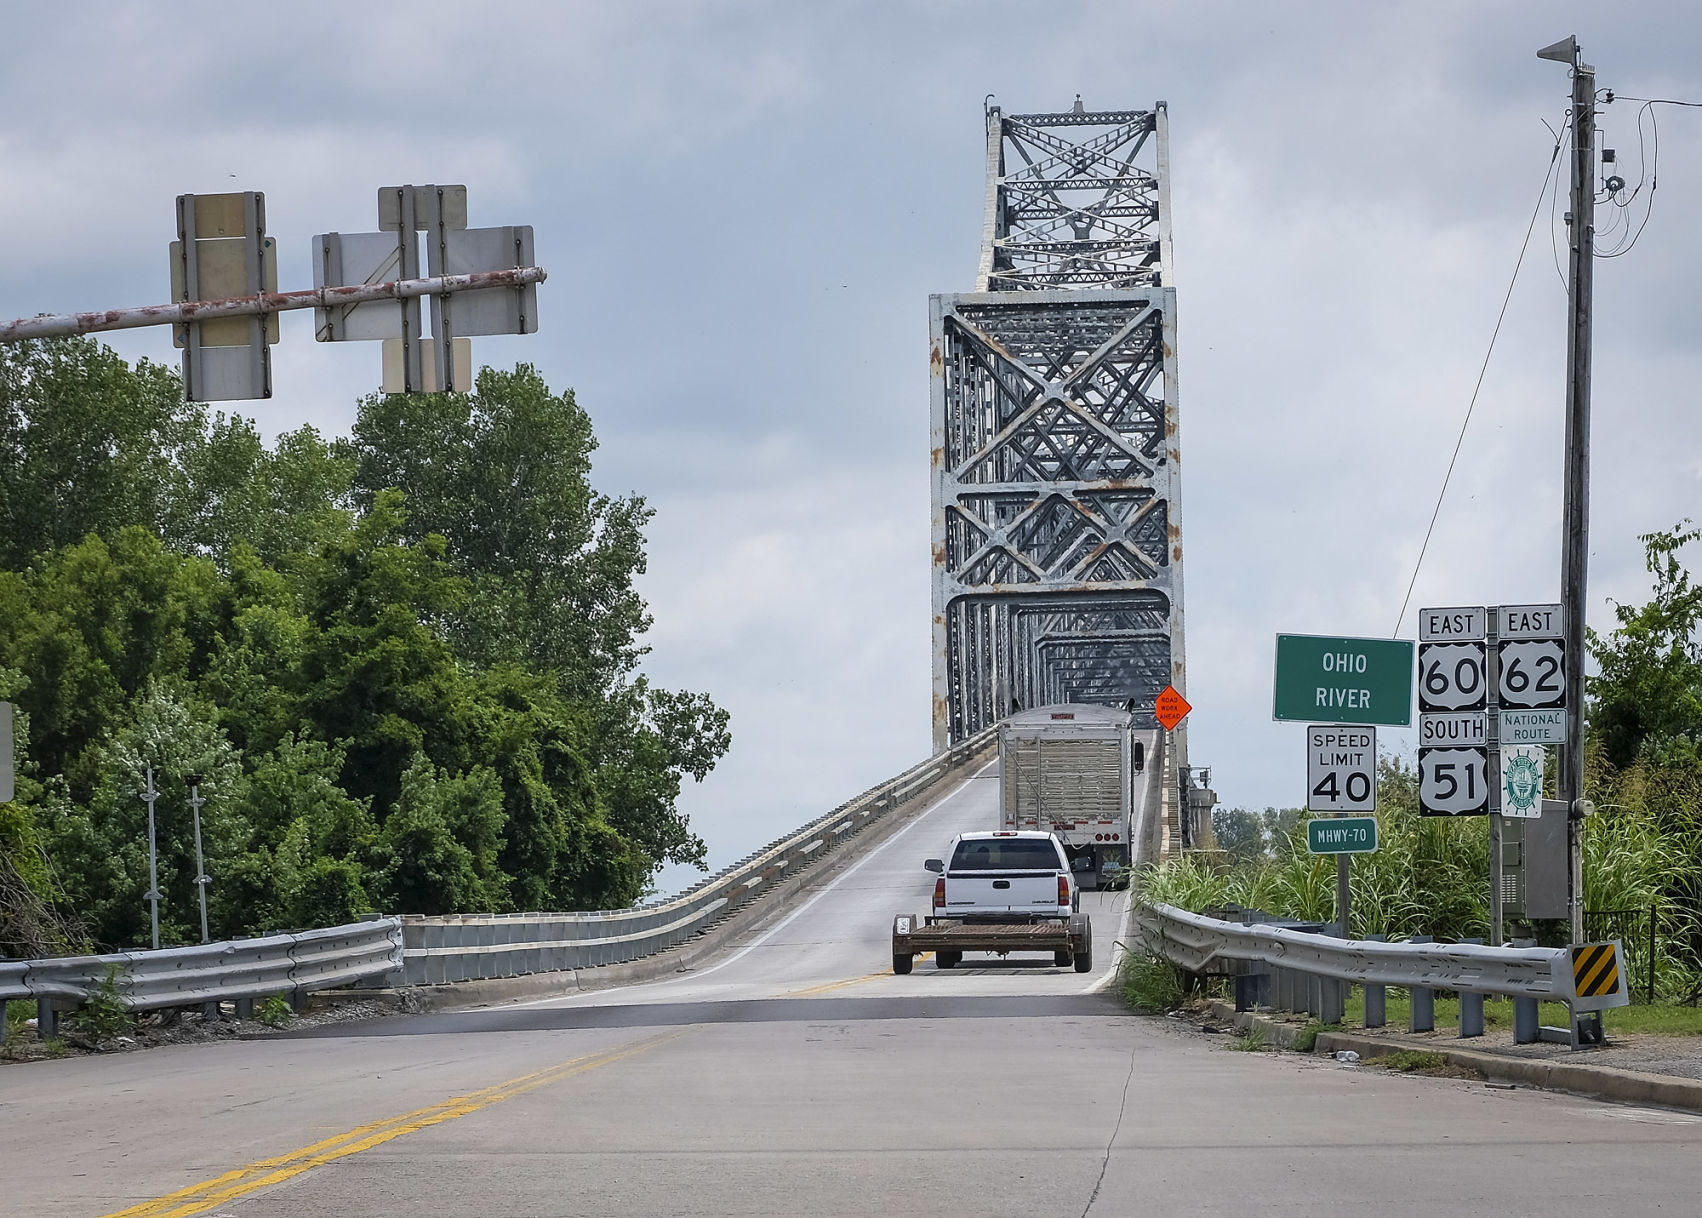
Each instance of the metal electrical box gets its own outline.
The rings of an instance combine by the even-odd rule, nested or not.
[[[1534,818],[1504,818],[1502,822],[1503,873],[1502,896],[1504,909],[1508,914],[1533,920],[1569,918],[1568,896],[1567,807],[1562,801],[1544,799],[1542,816]]]

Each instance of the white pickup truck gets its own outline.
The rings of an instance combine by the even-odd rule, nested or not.
[[[893,971],[900,975],[911,973],[915,955],[932,950],[938,968],[951,968],[960,963],[965,951],[991,951],[1002,957],[1014,951],[1052,952],[1055,965],[1084,973],[1092,969],[1091,922],[1079,911],[1079,892],[1063,848],[1051,832],[1007,831],[965,833],[954,838],[946,860],[928,859],[924,866],[937,875],[930,916],[898,915],[893,928]]]

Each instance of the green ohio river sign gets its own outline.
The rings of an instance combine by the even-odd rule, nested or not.
[[[1334,817],[1313,819],[1306,822],[1308,851],[1314,854],[1343,854],[1376,852],[1378,845],[1378,823],[1373,817]]]
[[[1410,640],[1368,639],[1279,634],[1276,641],[1273,717],[1277,720],[1340,724],[1410,726],[1412,719],[1414,644]]]

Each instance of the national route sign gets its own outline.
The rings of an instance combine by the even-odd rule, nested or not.
[[[1276,653],[1273,687],[1273,718],[1279,721],[1296,721],[1312,724],[1328,721],[1342,724],[1411,726],[1414,645],[1410,640],[1371,639],[1289,634],[1276,635]]]

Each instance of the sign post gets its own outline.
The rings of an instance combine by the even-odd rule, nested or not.
[[[1273,719],[1307,722],[1308,810],[1330,817],[1308,822],[1308,845],[1311,852],[1337,854],[1336,914],[1341,937],[1351,938],[1350,855],[1376,849],[1375,819],[1350,818],[1356,827],[1369,823],[1369,845],[1323,847],[1315,843],[1337,838],[1314,838],[1314,824],[1322,835],[1351,821],[1336,819],[1341,812],[1374,811],[1376,798],[1376,747],[1374,725],[1408,726],[1411,720],[1414,644],[1404,640],[1277,634],[1273,689]]]
[[[1501,942],[1505,896],[1502,817],[1540,818],[1544,745],[1567,740],[1566,687],[1569,663],[1562,637],[1564,617],[1562,606],[1545,604],[1421,609],[1418,660],[1420,713],[1419,791],[1421,815],[1484,815],[1488,816],[1491,941]]]
[[[1336,913],[1343,939],[1350,937],[1351,888],[1350,853],[1376,850],[1376,822],[1373,818],[1336,816],[1343,812],[1374,811],[1376,803],[1376,728],[1351,725],[1314,725],[1307,728],[1308,786],[1308,811],[1328,814],[1330,819],[1308,820],[1308,850],[1313,853],[1333,853],[1337,855]],[[1368,845],[1364,826],[1369,825]]]

